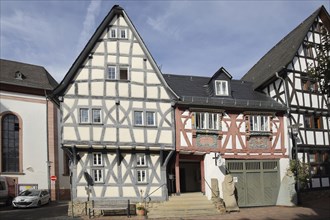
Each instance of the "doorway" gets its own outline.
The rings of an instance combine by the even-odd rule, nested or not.
[[[201,192],[201,173],[200,162],[198,161],[196,162],[181,162],[180,165],[180,185],[181,191],[182,193],[189,192]]]

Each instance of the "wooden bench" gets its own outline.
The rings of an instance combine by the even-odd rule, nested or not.
[[[96,201],[92,200],[92,206],[93,207],[89,208],[89,218],[91,217],[91,213],[92,213],[94,217],[94,211],[96,210],[100,210],[102,215],[104,215],[104,211],[110,211],[125,210],[128,218],[130,217],[130,200],[114,200]]]

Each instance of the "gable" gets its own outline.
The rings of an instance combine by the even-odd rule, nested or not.
[[[208,85],[210,93],[211,94],[214,96],[230,96],[231,94],[231,81],[232,77],[222,66],[211,78],[208,83]]]
[[[283,70],[290,64],[296,54],[314,22],[319,16],[328,29],[330,20],[328,12],[323,6],[318,9],[292,31],[278,43],[256,63],[241,79],[245,81],[249,81],[254,83],[253,87],[254,89],[261,88],[263,84],[267,83],[275,77],[276,72],[280,73]]]
[[[138,84],[145,83],[152,86],[153,85],[161,86],[162,94],[162,98],[170,99],[176,97],[175,93],[170,89],[163,78],[161,73],[152,57],[124,10],[118,6],[114,6],[102,22],[66,75],[59,86],[55,89],[54,93],[58,96],[62,96],[66,94],[74,94],[77,89],[73,87],[74,82],[79,82],[95,80],[97,81],[108,80],[108,74],[111,68],[117,77],[109,78],[112,79],[118,79],[122,76],[125,76],[126,82],[134,83],[140,92]],[[141,94],[136,95],[141,96]]]

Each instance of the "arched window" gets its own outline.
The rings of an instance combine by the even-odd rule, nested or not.
[[[19,120],[17,116],[13,114],[7,114],[2,117],[2,124],[1,129],[2,135],[1,133],[2,141],[1,157],[2,161],[2,168],[1,172],[19,172],[19,138],[20,138],[19,133]]]

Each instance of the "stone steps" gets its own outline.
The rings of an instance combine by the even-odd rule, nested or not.
[[[148,209],[148,218],[152,219],[161,218],[181,218],[197,216],[203,216],[219,214],[220,216],[220,212],[216,208],[212,201],[208,200],[206,196],[201,193],[184,193],[179,196],[171,196],[167,202],[159,203],[150,203]]]

